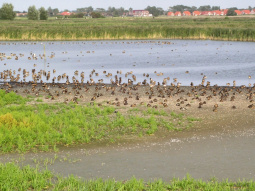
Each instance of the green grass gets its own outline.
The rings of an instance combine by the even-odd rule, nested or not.
[[[255,41],[255,21],[254,17],[228,17],[228,20],[223,17],[187,17],[175,18],[177,17],[165,18],[160,17],[158,18],[123,18],[85,19],[78,19],[38,21],[34,21],[23,19],[17,19],[13,21],[0,21],[0,40],[92,40],[143,39],[201,39],[224,40],[251,41]]]
[[[141,179],[137,179],[134,177],[129,180],[125,181],[117,181],[113,179],[104,180],[102,179],[86,180],[84,181],[72,175],[66,178],[59,175],[54,174],[46,168],[42,170],[37,167],[33,168],[28,165],[21,168],[17,165],[13,163],[9,163],[3,164],[0,163],[0,190],[10,191],[13,190],[18,190],[22,191],[29,190],[66,190],[111,191],[132,191],[130,190],[139,191],[150,191],[154,190],[161,191],[179,190],[177,191],[185,190],[189,191],[204,190],[223,190],[255,190],[255,181],[245,181],[247,180],[233,182],[226,180],[221,182],[214,179],[207,181],[197,180],[193,178],[188,175],[182,179],[173,179],[169,182],[165,182],[159,179],[157,180],[146,182]]]
[[[153,109],[149,109],[143,112],[136,109],[136,112],[116,112],[114,107],[105,106],[99,107],[95,105],[82,105],[58,103],[52,104],[41,103],[41,99],[35,98],[35,104],[31,104],[27,102],[28,100],[12,92],[6,93],[2,90],[0,90],[2,107],[0,109],[0,153],[15,152],[25,152],[31,150],[35,151],[40,150],[44,151],[57,150],[59,145],[75,145],[84,143],[88,143],[106,140],[113,142],[126,136],[142,136],[154,134],[163,129],[172,130],[182,130],[191,126],[193,121],[182,114],[177,114],[173,112],[169,114],[164,111]]]
[[[1,107],[12,104],[24,104],[29,100],[24,98],[22,96],[18,95],[17,94],[13,92],[7,93],[6,91],[2,90],[0,90],[0,107]]]

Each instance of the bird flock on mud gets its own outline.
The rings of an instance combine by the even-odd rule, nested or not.
[[[58,76],[52,75],[57,73],[56,68],[51,71],[40,70],[38,71],[34,68],[30,70],[19,68],[16,70],[4,70],[0,72],[1,89],[5,89],[7,92],[14,91],[19,94],[39,96],[43,94],[49,100],[61,101],[65,103],[72,102],[79,104],[79,101],[91,102],[92,103],[97,102],[100,107],[105,99],[107,105],[135,107],[139,105],[156,108],[161,107],[178,107],[183,111],[195,106],[199,109],[204,108],[210,101],[211,103],[213,112],[217,112],[222,102],[228,101],[233,102],[231,109],[239,108],[234,104],[237,97],[245,100],[249,109],[254,109],[255,84],[248,83],[248,86],[236,86],[236,82],[234,79],[233,84],[228,83],[224,86],[211,85],[206,76],[201,73],[202,77],[200,85],[195,86],[191,81],[190,86],[181,86],[177,78],[172,78],[172,83],[169,77],[165,77],[161,83],[152,79],[148,73],[143,73],[144,80],[137,82],[137,77],[133,71],[127,72],[123,75],[121,70],[117,70],[115,75],[111,72],[104,71],[100,73],[94,69],[86,76],[84,72],[76,70],[72,77],[64,73]],[[7,59],[12,59],[19,60],[25,54],[13,54],[7,55],[4,53],[0,53],[0,61]],[[46,59],[46,55],[42,54],[36,55],[32,52],[27,59],[29,60]],[[163,72],[153,72],[158,76],[164,76]],[[54,58],[55,53],[51,52],[50,58]],[[248,79],[252,79],[252,75],[248,75]],[[98,80],[93,79],[95,76]],[[27,78],[33,79],[28,81]],[[109,81],[105,81],[108,77]],[[189,71],[184,72],[189,74]],[[89,51],[89,53],[94,51]]]

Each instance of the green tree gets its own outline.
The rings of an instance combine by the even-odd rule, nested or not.
[[[83,18],[84,17],[84,13],[80,12],[70,15],[70,18]]]
[[[91,14],[90,14],[92,18],[103,18],[105,17],[100,14],[102,13],[96,12],[91,12]]]
[[[85,8],[77,8],[76,11],[77,13],[86,12]]]
[[[174,5],[176,6],[170,7],[170,10],[174,12],[180,11],[181,12],[182,12],[188,9],[192,9],[190,7],[183,5]]]
[[[103,8],[96,8],[95,12],[105,12],[105,9]]]
[[[236,16],[238,14],[234,11],[237,9],[233,8],[229,8],[231,9],[228,9],[226,16]]]
[[[220,10],[220,6],[212,6],[212,8],[210,9],[215,10]]]
[[[144,10],[148,10],[150,14],[151,14],[156,17],[160,15],[163,15],[164,12],[162,8],[158,7],[156,8],[155,6],[151,7],[149,6]]]
[[[51,16],[53,16],[53,11],[51,7],[48,7],[47,12],[48,10],[48,15]]]
[[[211,6],[209,5],[203,5],[205,6],[201,6],[197,9],[200,11],[211,11]]]
[[[56,9],[53,9],[53,15],[57,15],[59,12],[58,8],[54,8]]]
[[[13,20],[15,18],[16,14],[13,10],[14,8],[12,4],[4,3],[1,8],[0,11],[0,19],[9,20]]]
[[[48,11],[43,7],[42,6],[39,10],[40,20],[47,20],[48,18]]]
[[[27,16],[29,20],[38,20],[39,18],[39,12],[34,5],[32,7],[31,5],[28,9],[28,13]]]
[[[93,10],[94,10],[92,6],[88,6],[90,7],[86,7],[85,10],[88,14],[89,13],[93,12]]]

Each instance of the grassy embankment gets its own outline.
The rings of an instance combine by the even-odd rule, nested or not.
[[[0,21],[0,40],[104,40],[133,39],[201,39],[222,40],[245,41],[255,41],[255,17],[184,17],[178,18],[174,17],[174,18],[117,18],[92,19],[75,19],[39,21],[22,20],[6,21]]]
[[[57,150],[57,145],[71,145],[101,141],[105,141],[112,142],[127,136],[137,137],[156,133],[159,129],[167,130],[181,130],[192,126],[193,121],[197,119],[184,116],[183,114],[177,114],[173,112],[169,113],[159,110],[149,108],[139,110],[139,107],[134,109],[126,109],[125,112],[116,112],[114,107],[107,106],[85,105],[67,104],[61,103],[51,104],[41,103],[41,98],[32,98],[36,104],[30,104],[28,98],[24,98],[12,92],[7,94],[4,90],[0,90],[0,153],[15,152],[25,152],[31,150],[35,151],[40,150],[46,151],[51,150]]]
[[[104,180],[100,179],[83,181],[71,175],[67,178],[62,177],[54,174],[46,168],[45,170],[40,170],[38,166],[34,168],[27,166],[21,168],[14,163],[0,164],[0,190],[85,190],[102,191],[106,190],[110,191],[119,190],[134,190],[138,191],[149,190],[156,190],[160,191],[167,190],[190,190],[188,191],[197,190],[255,190],[255,185],[254,181],[244,181],[231,182],[227,180],[220,182],[214,179],[210,181],[195,180],[188,175],[183,180],[177,179],[173,179],[169,182],[164,182],[161,180],[155,180],[150,182],[146,182],[141,179],[137,179],[133,177],[132,179],[125,181],[115,181],[114,179]]]

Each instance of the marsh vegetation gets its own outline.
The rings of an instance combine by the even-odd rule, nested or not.
[[[255,41],[255,21],[253,17],[212,17],[202,17],[196,18],[192,17],[190,18],[120,18],[86,19],[76,19],[39,21],[23,20],[15,20],[11,22],[7,21],[1,21],[0,26],[0,40],[106,40],[129,39],[201,39],[222,40],[245,41]]]

